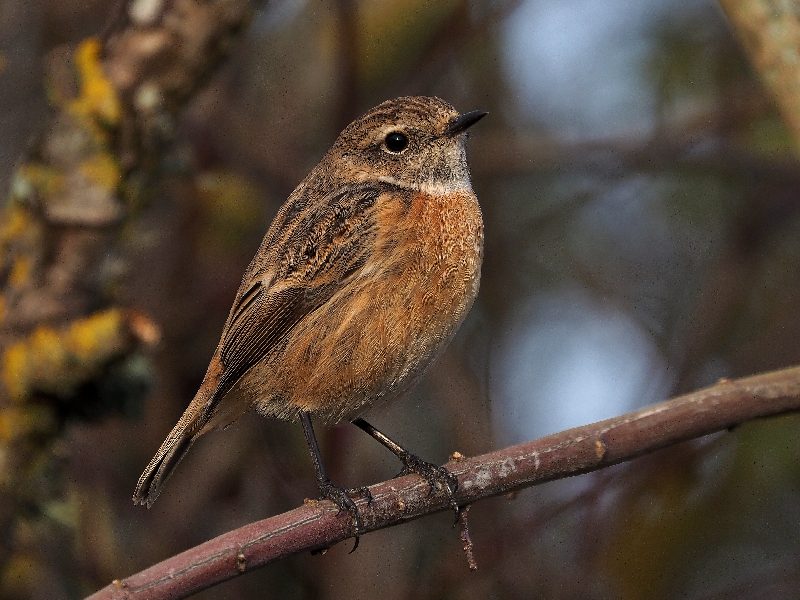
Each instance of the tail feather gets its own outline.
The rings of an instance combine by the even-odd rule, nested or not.
[[[140,477],[137,484],[133,497],[134,504],[146,505],[149,509],[158,497],[164,485],[190,447],[197,435],[186,435],[186,429],[182,423],[178,423],[161,446]]]
[[[212,360],[203,382],[190,404],[146,468],[139,479],[133,497],[134,503],[151,507],[159,495],[164,485],[195,440],[211,430],[226,425],[236,419],[249,406],[238,397],[232,399],[227,396],[220,402],[215,401],[222,370],[221,364],[216,356]]]

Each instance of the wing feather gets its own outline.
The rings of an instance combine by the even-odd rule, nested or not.
[[[272,235],[277,247],[262,247],[248,270],[257,279],[249,281],[246,275],[222,335],[220,356],[225,370],[205,412],[210,416],[219,402],[247,371],[270,354],[305,316],[322,306],[339,290],[346,286],[355,272],[363,266],[372,252],[375,239],[375,205],[386,186],[372,184],[338,191],[305,210],[291,210],[292,222],[284,224],[288,235],[281,237]],[[266,272],[257,267],[266,262],[275,266]],[[268,252],[273,256],[258,256]]]

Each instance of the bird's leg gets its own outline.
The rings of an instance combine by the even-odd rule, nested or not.
[[[457,478],[445,467],[432,464],[411,453],[386,435],[360,417],[351,422],[364,431],[397,456],[404,465],[397,477],[414,472],[424,478],[430,486],[430,493],[434,492],[437,487],[441,487],[447,494],[452,508],[458,518],[459,507],[455,499],[458,483]]]
[[[309,412],[300,412],[300,419],[313,464],[320,492],[321,498],[330,500],[338,506],[340,510],[349,512],[352,517],[355,541],[351,553],[358,547],[360,534],[363,533],[363,525],[359,511],[350,494],[366,496],[368,503],[372,500],[371,494],[367,488],[359,488],[352,490],[339,487],[332,483],[322,460],[320,449],[313,428]]]

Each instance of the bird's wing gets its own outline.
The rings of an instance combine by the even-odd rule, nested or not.
[[[356,188],[341,189],[316,202],[303,204],[302,198],[295,199],[295,205],[281,212],[266,238],[272,243],[264,243],[249,268],[230,313],[220,344],[220,358],[225,368],[205,413],[212,415],[219,401],[249,369],[271,352],[304,317],[327,302],[336,292],[346,286],[352,275],[365,264],[372,251],[375,240],[375,207],[379,197],[385,190],[384,185],[363,185]],[[270,264],[266,272],[258,265]]]
[[[281,344],[293,327],[307,315],[324,304],[338,291],[346,287],[358,270],[366,264],[374,248],[376,237],[376,205],[387,188],[386,184],[364,185],[340,190],[318,200],[299,187],[273,222],[259,250],[246,272],[225,326],[217,355],[221,364],[213,380],[215,387],[208,395],[201,389],[140,477],[134,496],[134,502],[152,505],[164,484],[192,443],[225,409],[219,405],[225,395],[247,371]]]

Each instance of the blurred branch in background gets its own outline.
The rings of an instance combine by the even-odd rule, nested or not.
[[[472,458],[459,457],[446,465],[459,479],[457,499],[462,507],[481,499],[608,467],[676,443],[731,428],[751,420],[800,410],[800,366],[736,380],[724,380],[713,386],[627,414]],[[116,581],[91,596],[89,600],[120,599],[163,600],[188,597],[196,592],[299,552],[320,551],[352,536],[351,516],[340,511],[328,501],[308,502],[301,508],[236,529],[127,578]],[[440,491],[432,493],[427,482],[412,474],[370,486],[371,501],[358,500],[365,531],[375,531],[449,508],[449,498]]]
[[[0,587],[27,597],[25,580],[42,575],[37,566],[42,538],[54,539],[53,524],[70,525],[71,506],[60,475],[62,469],[53,446],[67,421],[116,412],[141,399],[149,381],[147,367],[137,350],[158,340],[159,329],[149,318],[118,305],[115,290],[126,271],[126,258],[118,251],[126,223],[142,202],[158,168],[163,149],[172,138],[176,115],[218,64],[249,17],[249,3],[242,0],[222,0],[204,3],[181,0],[174,2],[123,2],[103,38],[85,38],[69,56],[71,69],[62,67],[50,84],[53,113],[49,124],[14,174],[10,196],[0,215],[0,378],[0,533],[4,540],[0,552]]]
[[[795,3],[781,0],[719,0],[750,59],[763,81],[775,98],[783,116],[792,132],[796,145],[800,146],[800,79],[797,66],[800,62],[800,17]]]

